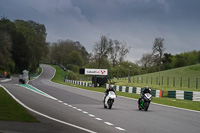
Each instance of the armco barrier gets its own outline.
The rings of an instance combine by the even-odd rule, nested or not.
[[[182,91],[179,90],[175,91],[168,91],[168,97],[171,98],[182,99],[186,100],[199,101],[200,103],[200,92],[198,92],[192,91],[194,92],[186,91]],[[136,87],[120,86],[116,85],[115,84],[114,89],[117,91],[129,93],[133,93],[140,94],[144,89],[145,88]],[[72,80],[65,80],[65,82],[79,85],[91,87],[93,85],[90,83],[84,82]],[[163,95],[163,91],[161,90],[151,90],[152,95],[155,97],[162,97]],[[111,85],[107,84],[106,83],[106,88],[107,88]]]
[[[193,101],[200,101],[200,92],[193,92]]]
[[[176,91],[168,91],[168,97],[171,98],[176,98]]]
[[[168,97],[173,98],[186,100],[199,101],[200,101],[200,92],[185,91],[182,91],[179,90],[175,91],[168,91]]]
[[[184,91],[181,91],[177,90],[176,93],[176,99],[182,99],[183,101],[184,97]]]
[[[145,89],[143,88],[138,87],[134,87],[122,86],[114,85],[114,89],[117,91],[129,93],[132,93],[141,94],[141,92]],[[92,87],[92,84],[90,83],[78,81],[72,80],[65,80],[65,82],[79,85],[90,87]],[[162,91],[160,90],[152,90],[153,94],[153,96],[158,97],[162,97]],[[109,84],[105,84],[105,87],[108,88],[109,88],[110,85]],[[199,95],[200,95],[200,94],[196,94]]]
[[[156,97],[156,90],[151,90],[151,92],[152,96]]]
[[[138,87],[136,89],[136,94],[140,94],[141,93],[141,89],[142,88]]]
[[[145,89],[143,88],[138,87],[134,87],[122,86],[114,85],[114,89],[117,91],[129,93],[132,93],[141,94],[141,92]],[[150,90],[152,91],[152,95],[155,97],[162,97],[162,91],[160,90]],[[108,87],[111,85],[107,84],[105,86],[106,88],[110,88]]]
[[[193,100],[193,92],[185,91],[184,92],[184,99],[189,100]]]
[[[132,93],[136,93],[137,88],[135,87],[133,87]]]

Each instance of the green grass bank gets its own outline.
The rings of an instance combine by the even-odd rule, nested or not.
[[[179,68],[162,71],[158,72],[141,75],[131,77],[131,81],[132,82],[128,83],[128,78],[119,78],[118,81],[116,77],[114,80],[115,84],[122,86],[130,86],[141,87],[148,86],[153,89],[157,89],[166,91],[171,90],[175,90],[194,91],[200,91],[200,64],[195,64],[197,65],[193,65]],[[160,75],[160,79],[159,76],[159,74]]]
[[[0,120],[7,121],[11,121],[28,122],[38,122],[38,120],[31,115],[26,109],[15,101],[4,89],[0,87]]]

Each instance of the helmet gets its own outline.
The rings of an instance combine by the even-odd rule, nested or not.
[[[109,90],[113,91],[114,89],[114,85],[110,85]]]
[[[145,89],[149,90],[149,87],[147,86],[145,86]]]

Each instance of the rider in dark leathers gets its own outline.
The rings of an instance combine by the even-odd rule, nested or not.
[[[107,90],[106,88],[104,99],[104,103],[105,101],[106,96],[109,94],[109,91],[113,91],[115,94],[116,95],[114,88],[114,85],[110,85],[110,86]]]
[[[147,85],[144,90],[142,92],[140,97],[138,101],[139,104],[140,102],[140,101],[144,96],[145,93],[151,93],[151,90]]]

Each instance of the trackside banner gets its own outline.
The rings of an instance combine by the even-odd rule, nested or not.
[[[85,69],[85,75],[107,75],[108,74],[108,70],[106,69]]]

